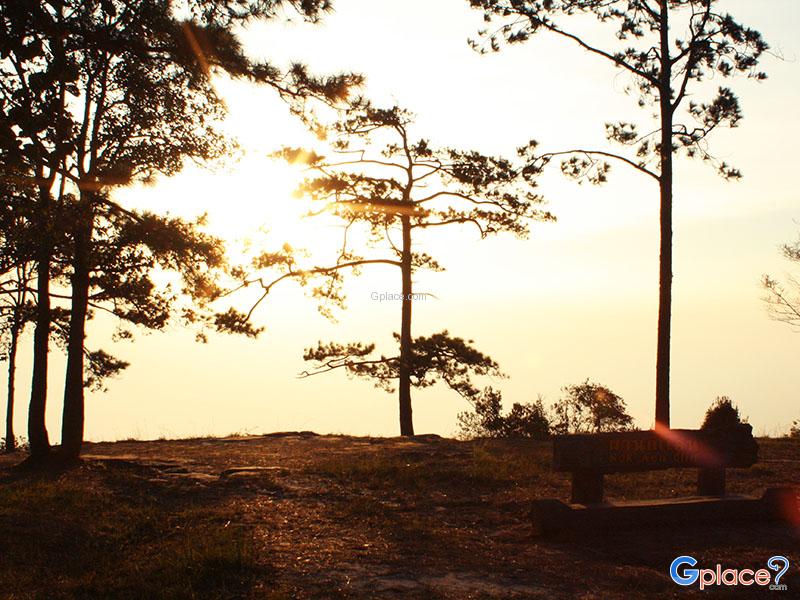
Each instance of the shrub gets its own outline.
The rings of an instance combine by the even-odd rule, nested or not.
[[[532,403],[514,403],[509,413],[503,419],[502,437],[544,439],[548,437],[550,432],[550,424],[541,397]]]
[[[551,422],[554,433],[562,434],[583,433],[594,433],[612,431],[623,431],[633,429],[633,419],[627,412],[626,404],[622,398],[614,393],[606,386],[591,382],[587,379],[583,383],[562,388],[564,395],[553,405]]]
[[[26,438],[22,437],[15,437],[15,441],[13,451],[27,451],[29,446]],[[7,453],[7,448],[6,437],[0,439],[0,453]]]
[[[707,411],[703,422],[701,426],[702,430],[718,430],[731,428],[743,423],[738,409],[729,397],[725,396],[721,396],[716,398]]]
[[[462,412],[457,417],[460,429],[459,436],[463,439],[486,438],[521,438],[544,439],[548,437],[550,430],[550,426],[546,411],[540,398],[534,403],[514,403],[508,415],[502,415],[502,400],[500,392],[487,387],[482,394],[474,400],[472,412]]]

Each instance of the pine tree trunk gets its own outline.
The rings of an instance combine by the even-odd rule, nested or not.
[[[401,218],[402,232],[402,251],[401,262],[402,284],[402,307],[400,345],[399,387],[399,407],[401,436],[413,436],[414,432],[412,415],[411,394],[410,369],[412,354],[411,320],[412,316],[412,273],[411,250],[411,232],[410,217],[402,214]]]
[[[67,363],[65,383],[61,441],[61,453],[64,458],[73,459],[79,456],[83,442],[84,424],[84,350],[86,319],[88,310],[90,279],[90,244],[93,228],[93,219],[91,201],[85,198],[82,202],[80,216],[74,230],[72,290],[69,333],[67,347]]]
[[[672,248],[673,226],[672,222],[673,176],[672,130],[673,120],[671,77],[671,63],[669,35],[668,3],[661,2],[660,35],[661,68],[660,79],[661,145],[660,194],[660,252],[659,299],[656,381],[656,410],[655,415],[656,427],[670,427],[670,365],[672,282],[673,278],[672,265]]]
[[[16,449],[14,427],[13,423],[14,415],[15,391],[15,382],[16,360],[19,334],[20,332],[20,306],[15,306],[14,312],[8,358],[7,406],[6,423],[5,448],[5,453],[13,453]]]
[[[37,258],[37,302],[36,319],[33,344],[33,362],[31,392],[28,419],[28,434],[31,458],[38,459],[48,454],[50,446],[45,420],[45,413],[47,396],[49,343],[51,319],[50,296],[50,279],[51,247],[49,219],[49,190],[42,189],[39,193],[39,213],[40,225],[43,235]]]

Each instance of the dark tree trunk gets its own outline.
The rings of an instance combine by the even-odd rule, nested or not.
[[[67,358],[61,440],[61,452],[64,458],[70,459],[79,457],[83,441],[84,425],[84,349],[86,320],[88,308],[90,281],[90,246],[93,229],[93,214],[91,200],[87,198],[82,200],[73,235],[73,272],[71,280],[72,293],[69,331],[67,347]]]
[[[661,2],[660,39],[661,64],[660,83],[661,140],[660,199],[660,247],[659,302],[656,376],[656,404],[655,419],[657,427],[670,427],[670,361],[672,286],[672,244],[673,228],[672,219],[673,173],[672,130],[673,115],[671,85],[671,63],[669,35],[668,2]]]
[[[405,214],[401,216],[402,234],[402,251],[401,262],[402,284],[402,308],[400,342],[399,391],[399,406],[401,436],[410,436],[414,435],[412,415],[410,369],[412,354],[411,320],[412,316],[412,272],[411,249],[411,232],[410,217]]]
[[[47,396],[49,343],[51,319],[50,296],[50,285],[51,241],[49,211],[50,203],[49,190],[43,189],[39,191],[39,215],[42,240],[38,250],[37,263],[37,300],[36,319],[33,344],[33,363],[31,393],[28,420],[28,434],[31,458],[37,459],[47,455],[50,449],[50,444],[45,422],[45,413]]]
[[[13,420],[14,416],[15,390],[15,383],[16,361],[18,342],[21,326],[20,324],[21,320],[19,313],[21,307],[15,306],[14,311],[8,357],[7,407],[6,421],[5,452],[10,453],[14,452],[16,448]]]

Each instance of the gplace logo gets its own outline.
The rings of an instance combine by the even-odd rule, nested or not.
[[[783,556],[773,556],[767,562],[768,569],[764,568],[756,570],[750,569],[735,569],[729,568],[723,569],[719,563],[714,569],[704,568],[695,568],[698,562],[695,558],[686,555],[675,558],[670,566],[670,576],[675,583],[682,586],[691,586],[699,582],[699,589],[703,590],[710,586],[749,586],[753,585],[768,586],[770,590],[785,591],[787,586],[779,582],[789,567],[789,560]],[[772,576],[774,571],[775,575],[774,582]]]

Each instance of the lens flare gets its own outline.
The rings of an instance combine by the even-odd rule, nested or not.
[[[698,464],[704,467],[709,468],[722,467],[725,463],[724,458],[720,453],[703,442],[694,436],[690,436],[679,430],[675,430],[656,423],[654,432],[663,440],[679,452],[692,458]]]

